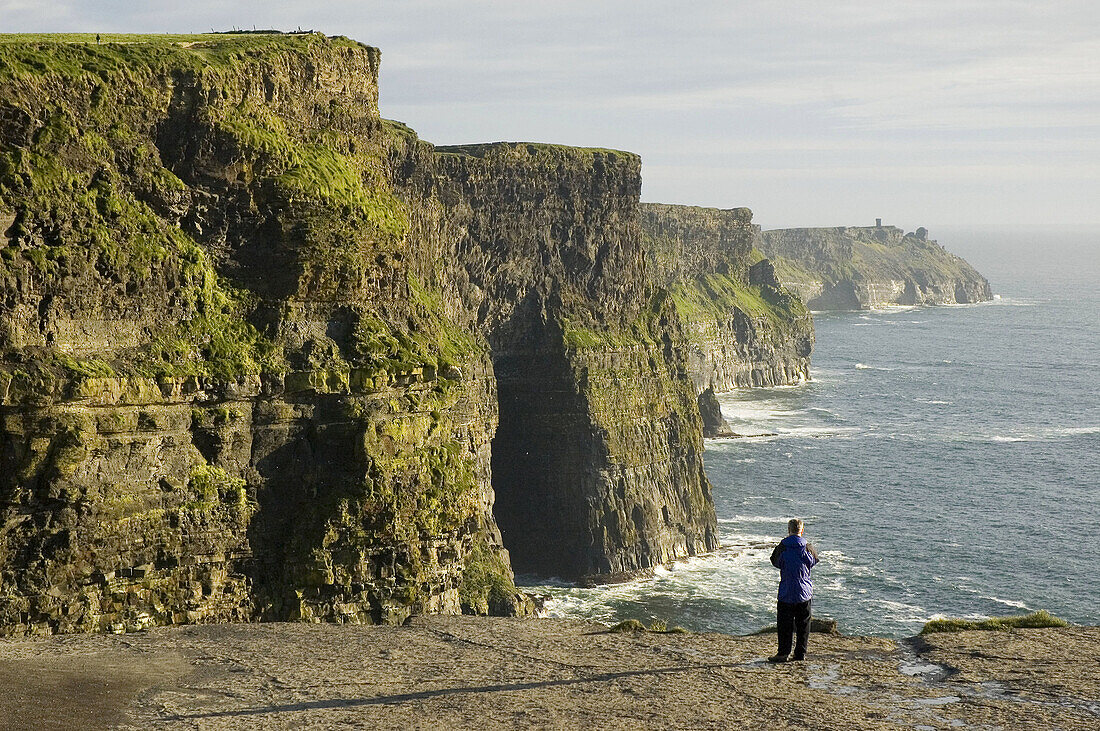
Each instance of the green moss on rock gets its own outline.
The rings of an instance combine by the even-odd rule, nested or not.
[[[703,276],[692,282],[673,286],[672,295],[678,311],[687,320],[702,318],[726,318],[735,310],[740,311],[753,318],[765,318],[780,327],[810,314],[801,299],[778,289],[745,284],[726,274],[712,273]]]
[[[517,592],[510,568],[497,549],[490,547],[484,537],[479,536],[475,539],[471,550],[467,557],[459,592],[463,611],[472,614],[511,614],[510,609],[515,602]]]

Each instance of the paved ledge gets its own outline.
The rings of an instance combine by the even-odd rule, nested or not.
[[[1100,626],[947,634],[897,643],[879,638],[812,636],[809,660],[772,667],[762,660],[773,651],[773,636],[613,634],[601,626],[571,621],[429,616],[404,627],[285,624],[219,625],[162,628],[129,635],[82,635],[0,641],[0,726],[17,729],[464,728],[793,728],[836,729],[922,728],[1093,729],[1100,727]]]

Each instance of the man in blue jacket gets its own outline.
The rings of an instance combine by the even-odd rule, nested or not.
[[[791,649],[792,633],[796,633],[797,637],[792,660],[799,661],[804,659],[807,648],[811,616],[811,602],[813,591],[809,570],[819,562],[815,548],[803,538],[804,524],[801,519],[790,519],[788,523],[788,536],[777,545],[771,555],[771,562],[781,573],[777,605],[778,651],[768,662],[786,662]]]

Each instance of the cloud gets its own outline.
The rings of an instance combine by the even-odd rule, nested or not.
[[[692,2],[617,0],[470,1],[400,0],[306,2],[302,0],[173,2],[0,0],[4,30],[202,31],[238,27],[312,28],[347,35],[383,49],[381,108],[439,143],[523,138],[634,149],[646,160],[646,188],[683,200],[755,195],[740,182],[750,179],[758,191],[776,197],[775,210],[841,210],[852,196],[908,195],[957,218],[971,210],[990,216],[996,205],[982,190],[983,179],[1004,198],[1005,215],[1016,215],[1029,195],[1049,208],[1028,207],[1029,215],[1084,220],[1100,215],[1087,203],[1075,215],[1065,207],[1100,196],[1100,5],[1093,0],[831,0],[696,0]],[[846,184],[828,186],[828,171]],[[883,186],[884,168],[898,185]],[[1015,181],[1007,194],[995,182]],[[937,175],[950,179],[930,190]]]

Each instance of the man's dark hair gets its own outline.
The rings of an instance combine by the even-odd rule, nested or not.
[[[793,518],[788,521],[788,535],[798,535],[804,528],[804,523],[801,519]]]

